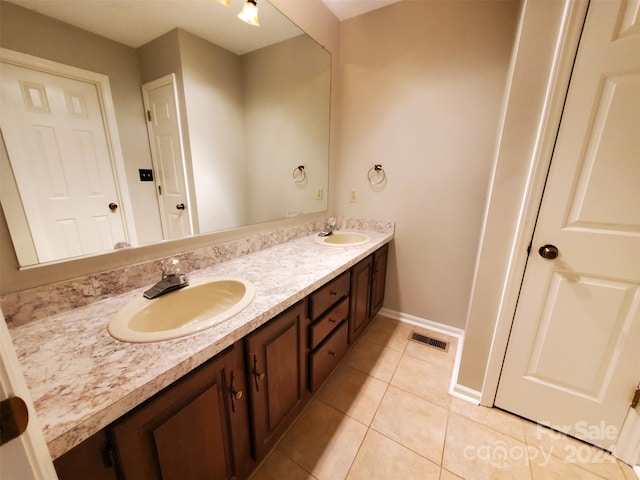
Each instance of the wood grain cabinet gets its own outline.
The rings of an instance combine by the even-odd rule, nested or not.
[[[386,277],[388,254],[388,245],[385,245],[359,263],[352,268],[350,302],[349,325],[349,342],[353,343],[379,311],[383,304],[386,285]]]
[[[349,342],[352,343],[356,340],[368,324],[370,317],[370,306],[371,276],[373,261],[373,255],[371,255],[352,267],[350,299],[349,326]]]
[[[373,261],[370,302],[369,317],[371,320],[379,311],[383,307],[386,285],[386,278],[389,246],[386,244],[373,253]]]
[[[210,478],[223,479],[245,478],[253,466],[250,455],[248,406],[245,394],[245,378],[241,343],[229,348],[204,365],[179,380],[90,439],[56,460],[56,468],[60,479],[100,478],[185,480]],[[87,459],[92,459],[91,470],[87,470]],[[79,462],[84,463],[84,470],[78,469]]]
[[[349,296],[351,289],[351,271],[347,271],[331,281],[310,295],[310,315],[312,322],[309,329],[309,388],[311,392],[315,392],[337,365],[348,349],[348,334]]]
[[[271,448],[302,409],[308,397],[306,385],[307,381],[306,343],[308,323],[308,305],[306,299],[287,310],[245,338],[249,388],[253,438],[252,443],[256,459],[261,459]]]
[[[114,463],[110,451],[110,444],[106,430],[101,430],[78,445],[54,461],[54,466],[59,480],[78,480],[82,479],[103,480],[115,480],[118,478]]]

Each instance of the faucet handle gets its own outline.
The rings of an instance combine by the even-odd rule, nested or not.
[[[160,260],[160,267],[162,271],[162,277],[163,279],[170,275],[175,275],[179,274],[181,270],[180,267],[180,263],[178,259],[174,257],[169,258]]]

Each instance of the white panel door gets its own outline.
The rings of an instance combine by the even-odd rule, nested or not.
[[[193,233],[191,218],[191,211],[187,189],[182,139],[174,76],[170,75],[143,85],[143,93],[145,104],[149,115],[148,122],[153,162],[155,167],[157,192],[164,238],[168,239],[179,238]]]
[[[111,250],[117,242],[127,240],[120,208],[110,209],[109,204],[119,205],[109,149],[98,92],[93,84],[2,62],[2,77],[0,121],[10,161],[39,260],[43,262]]]
[[[629,408],[630,401],[640,380],[640,24],[638,2],[595,0],[590,4],[534,236],[495,403],[499,407],[536,421],[554,426],[571,435],[607,449],[612,449]],[[557,247],[559,254],[553,259],[542,257],[538,250],[546,244]]]

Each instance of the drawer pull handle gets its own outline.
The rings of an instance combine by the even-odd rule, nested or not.
[[[243,395],[243,393],[242,391],[238,391],[232,390],[231,393],[232,397],[237,400],[238,400],[242,399]]]
[[[263,372],[258,372],[257,365],[257,358],[255,354],[253,357],[253,373],[256,391],[257,392],[259,392],[259,382],[263,381],[265,377],[265,373]]]
[[[336,352],[330,351],[330,350],[328,351],[329,355],[334,356],[336,356]]]
[[[337,296],[337,292],[333,291],[328,292],[331,294],[329,295],[336,296]]]
[[[234,386],[234,373],[232,370],[230,373],[230,383],[229,390],[231,398],[231,403],[232,413],[235,413],[236,410],[235,405],[235,401],[238,400],[242,399],[243,395],[243,394],[242,390],[236,390]]]
[[[336,321],[336,320],[332,318],[330,318],[328,320],[330,323],[334,323],[335,325]]]

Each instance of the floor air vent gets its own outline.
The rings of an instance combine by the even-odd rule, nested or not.
[[[427,345],[440,350],[444,351],[448,351],[449,343],[447,342],[432,338],[418,333],[412,332],[409,338],[410,340]]]

